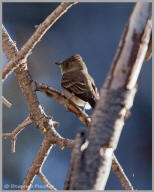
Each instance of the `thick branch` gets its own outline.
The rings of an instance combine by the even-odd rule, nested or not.
[[[61,16],[74,4],[76,4],[76,2],[64,2],[59,5],[38,27],[34,33],[31,37],[25,44],[22,48],[17,54],[17,55],[12,58],[11,59],[8,64],[4,67],[2,74],[2,79],[5,80],[10,73],[15,69],[22,63],[25,63],[27,59],[27,57],[31,54],[32,50],[41,39],[46,32]]]
[[[19,133],[27,126],[33,123],[32,122],[30,119],[30,117],[27,117],[22,123],[17,126],[18,127],[11,132],[13,133],[4,133],[3,136],[4,139],[11,138],[12,147],[11,148],[11,153],[15,153],[15,147],[16,139]]]
[[[124,122],[127,117],[127,113],[133,105],[134,98],[136,91],[136,85],[137,79],[147,51],[152,27],[151,20],[151,3],[137,3],[130,17],[126,27],[110,70],[104,85],[101,90],[100,99],[97,103],[92,118],[92,122],[90,126],[88,135],[86,137],[88,144],[87,148],[81,151],[80,148],[76,148],[76,144],[74,147],[76,150],[76,156],[71,157],[73,159],[78,156],[78,161],[74,161],[74,165],[70,165],[71,169],[69,170],[68,177],[66,181],[65,189],[74,190],[88,190],[92,189],[97,190],[102,190],[105,188],[106,184],[110,171],[113,153],[117,146],[122,129],[124,125]],[[70,176],[71,174],[71,180],[69,176]]]

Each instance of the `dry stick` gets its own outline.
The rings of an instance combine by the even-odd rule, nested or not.
[[[36,90],[39,91],[46,93],[48,96],[53,97],[56,101],[57,102],[65,106],[67,109],[68,110],[75,114],[86,127],[90,126],[90,119],[89,119],[87,114],[79,109],[74,103],[69,100],[63,95],[56,90],[51,87],[48,86],[44,84],[38,83],[36,83]],[[114,169],[114,173],[117,174],[118,177],[122,185],[122,186],[126,186],[125,189],[129,189],[133,190],[133,188],[129,180],[123,170],[121,166],[115,156],[115,154],[113,157],[112,166]],[[115,170],[115,165],[116,167],[116,173]],[[129,187],[127,188],[126,188],[127,186]],[[120,174],[120,178],[119,176]],[[75,158],[76,160],[76,157]]]
[[[122,185],[124,189],[128,190],[132,189],[130,190],[133,190],[133,186],[132,185],[125,174],[123,170],[116,157],[114,156],[116,155],[113,155],[112,168],[112,170],[117,176],[121,182]]]
[[[2,97],[2,103],[8,107],[9,109],[12,105],[3,95]]]
[[[81,148],[74,145],[74,149],[72,152],[72,159],[65,185],[65,189],[70,190],[104,190],[110,172],[113,155],[113,153],[117,146],[127,113],[133,105],[134,98],[136,91],[136,82],[148,48],[152,27],[151,18],[152,10],[151,3],[137,3],[135,6],[129,19],[122,38],[108,75],[104,85],[101,90],[100,99],[97,103],[92,118],[92,122],[88,131],[88,136],[85,135],[89,143],[86,149],[81,152]],[[132,189],[132,187],[123,185],[124,189]],[[77,140],[82,141],[76,137],[75,144]],[[82,134],[80,134],[82,139]]]
[[[12,131],[12,133],[4,133],[3,136],[4,139],[11,138],[11,145],[12,143],[11,148],[11,153],[15,153],[15,149],[16,139],[19,133],[27,126],[31,124],[32,124],[32,122],[30,118],[31,117],[27,117],[21,124],[19,124],[17,128]]]
[[[56,102],[57,102],[61,104],[66,107],[67,110],[75,114],[78,118],[84,125],[88,127],[90,124],[91,120],[85,112],[83,111],[76,105],[70,100],[68,99],[63,95],[56,90],[51,87],[48,86],[44,84],[38,83],[36,83],[36,91],[40,91],[45,93],[49,96],[54,98]]]
[[[27,117],[22,123],[18,125],[16,129],[15,129],[10,133],[4,133],[3,136],[4,139],[11,138],[12,147],[11,148],[11,153],[15,153],[15,147],[16,139],[19,133],[27,126],[31,124],[32,124],[32,122],[30,118],[31,117]]]
[[[2,42],[3,50],[6,56],[10,61],[14,56],[14,62],[10,62],[5,68],[3,72],[3,79],[5,79],[8,73],[10,73],[11,69],[17,66],[18,68],[13,69],[15,73],[22,91],[25,97],[30,112],[30,116],[33,121],[34,119],[35,126],[42,132],[46,135],[45,139],[44,139],[40,148],[27,174],[21,187],[22,190],[26,190],[29,189],[37,173],[41,171],[41,167],[43,164],[46,156],[44,155],[51,149],[54,144],[58,144],[62,148],[65,146],[73,146],[73,141],[63,138],[58,134],[54,128],[54,122],[51,117],[48,117],[45,113],[38,101],[37,96],[34,89],[34,84],[32,79],[27,69],[27,63],[23,63],[21,66],[21,59],[25,59],[34,46],[41,38],[45,33],[50,26],[74,3],[62,3],[37,29],[33,36],[32,36],[21,50],[19,55],[16,45],[12,40],[4,27],[2,27]]]
[[[42,172],[40,172],[37,174],[40,179],[46,184],[49,189],[54,190],[58,190],[52,185],[51,185],[45,176]]]
[[[32,50],[41,39],[43,36],[52,25],[68,10],[72,5],[76,4],[76,2],[64,2],[59,5],[38,27],[34,33],[31,37],[25,44],[22,48],[17,54],[15,57],[11,58],[11,59],[8,64],[4,67],[2,74],[2,80],[5,80],[10,73],[14,71],[21,63],[25,63],[27,59],[27,57],[31,54]]]

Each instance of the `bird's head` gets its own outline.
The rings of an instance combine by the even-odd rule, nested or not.
[[[77,70],[87,70],[87,68],[84,62],[79,54],[75,54],[77,55],[74,55],[67,59],[62,62],[57,63],[57,61],[55,64],[59,65],[61,69],[62,73],[63,74],[67,72],[69,72]]]

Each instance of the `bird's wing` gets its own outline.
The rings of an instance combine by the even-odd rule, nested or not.
[[[63,74],[61,83],[62,87],[66,89],[70,92],[74,94],[74,95],[87,102],[94,108],[96,101],[98,98],[98,94],[97,89],[95,85],[94,81],[90,75],[86,72],[81,70],[72,72],[65,73]]]

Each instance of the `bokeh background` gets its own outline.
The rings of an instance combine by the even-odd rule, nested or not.
[[[74,6],[55,23],[33,50],[32,54],[28,59],[28,67],[31,75],[34,80],[45,83],[61,91],[60,83],[61,79],[60,69],[53,63],[60,61],[77,53],[80,54],[87,65],[89,72],[95,80],[96,86],[100,89],[104,81],[114,56],[124,28],[133,7],[135,3],[79,3]],[[151,60],[143,64],[138,83],[138,89],[131,115],[124,126],[117,149],[115,153],[125,172],[136,190],[152,190],[152,64]],[[15,155],[10,153],[11,144],[9,139],[3,141],[3,189],[17,189],[21,185],[26,174],[38,150],[43,138],[38,129],[31,125],[26,128],[18,136]],[[35,30],[35,25],[39,25],[60,3],[3,3],[3,23],[12,38],[16,43],[19,49],[25,43]],[[3,95],[14,105],[9,109],[3,106],[3,132],[10,132],[28,116],[28,111],[27,106],[16,79],[15,75],[11,74],[3,84]],[[42,93],[37,93],[41,104],[48,115],[53,115],[55,120],[61,123],[57,131],[64,137],[73,139],[79,129],[83,126],[77,118],[71,113],[66,111],[64,107]],[[69,147],[61,151],[56,145],[51,151],[43,167],[43,172],[51,183],[59,190],[63,189],[69,165],[71,150]],[[107,183],[106,189],[122,189],[120,182],[112,172]],[[36,177],[34,181],[31,189],[40,190],[48,189],[40,179]],[[2,51],[3,61],[3,68],[8,61]],[[92,110],[87,113],[91,114]]]

